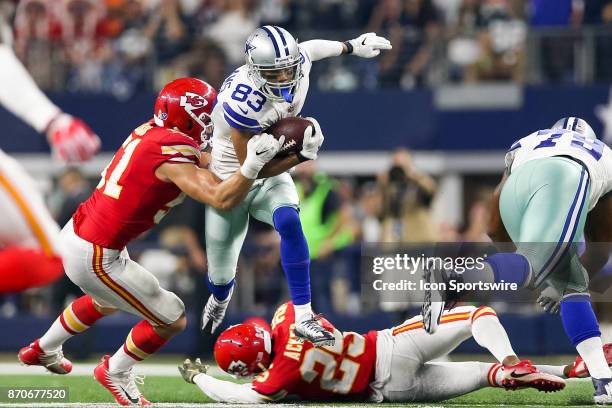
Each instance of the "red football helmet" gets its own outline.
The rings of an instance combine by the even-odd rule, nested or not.
[[[265,370],[269,366],[272,346],[270,333],[257,325],[245,323],[232,326],[223,332],[218,338],[214,347],[214,355],[219,367],[228,373],[240,377],[244,377],[256,374]]]
[[[266,320],[261,317],[253,316],[255,317],[246,318],[248,319],[244,320],[243,324],[254,324],[271,333],[272,329],[270,325]]]
[[[212,86],[201,80],[193,78],[180,78],[166,84],[157,97],[155,105],[154,120],[156,125],[168,128],[174,128],[191,137],[199,143],[206,145],[213,131],[213,123],[210,116],[216,102],[217,92]]]

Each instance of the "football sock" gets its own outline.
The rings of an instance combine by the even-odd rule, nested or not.
[[[491,365],[487,373],[487,380],[490,386],[495,387],[502,387],[503,374],[504,372],[503,368],[503,364],[499,363]]]
[[[16,247],[11,247],[0,250],[0,293],[5,293],[18,292],[33,287],[37,287],[46,285],[58,279],[63,273],[63,269],[62,260],[58,256],[45,254],[42,250]]]
[[[496,359],[501,362],[507,357],[516,355],[512,347],[506,332],[504,328],[501,324],[495,312],[492,308],[485,306],[477,309],[472,315],[472,324],[471,328],[474,339],[479,345],[489,350]]]
[[[583,341],[576,346],[577,351],[583,359],[589,371],[591,377],[599,379],[612,377],[612,373],[606,361],[603,351],[603,344],[600,337],[592,337]]]
[[[597,320],[592,308],[589,294],[585,293],[574,293],[576,294],[565,295],[560,303],[561,316],[566,333],[568,337],[576,348],[589,370],[591,377],[598,378],[607,378],[611,377],[611,373],[605,358],[603,351],[603,345],[601,339],[601,334]]]
[[[39,339],[39,344],[42,349],[46,351],[52,351],[58,349],[66,341],[72,337],[86,330],[98,320],[104,316],[94,307],[93,300],[89,295],[84,295],[71,303],[55,321],[43,336]]]
[[[303,317],[307,316],[312,315],[312,311],[311,304],[309,301],[309,303],[302,305],[294,305],[295,319],[296,322],[299,322]]]
[[[473,283],[481,282],[490,283],[503,281],[509,283],[516,283],[519,287],[523,287],[529,284],[531,279],[531,272],[529,263],[526,257],[517,253],[498,253],[489,256],[484,259],[484,268],[477,266],[467,269],[461,275],[464,282]]]
[[[298,320],[298,312],[308,312],[303,309],[310,309],[311,296],[310,281],[310,259],[308,247],[306,239],[304,235],[298,213],[296,209],[292,207],[280,207],[274,211],[273,218],[275,228],[278,232],[281,238],[280,247],[280,252],[281,264],[285,273],[287,280],[291,297],[296,311],[296,320]],[[302,304],[304,308],[298,309]]]
[[[566,366],[561,366],[543,365],[537,364],[536,367],[538,370],[544,373],[555,375],[562,378],[568,378],[565,374],[565,370]]]
[[[213,294],[218,301],[224,301],[229,297],[231,290],[235,283],[235,279],[232,279],[228,284],[222,284],[218,285],[213,283],[209,280],[207,280],[208,286],[209,291]]]
[[[109,362],[109,371],[114,373],[128,370],[138,362],[145,359],[158,350],[168,341],[156,333],[152,325],[147,320],[143,320],[134,326],[128,335],[125,342],[121,348],[110,357]]]

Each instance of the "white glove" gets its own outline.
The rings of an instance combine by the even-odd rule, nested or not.
[[[382,50],[389,50],[393,48],[389,40],[383,37],[377,36],[376,33],[370,32],[361,35],[355,39],[349,41],[353,48],[352,54],[364,58],[372,58],[378,56]]]
[[[312,122],[313,126],[309,126],[305,129],[304,134],[302,146],[302,150],[299,152],[302,157],[308,160],[315,160],[318,156],[318,152],[322,144],[323,144],[324,138],[320,125],[317,120],[311,117],[307,117],[306,119]]]
[[[560,303],[562,296],[557,290],[550,286],[547,286],[541,293],[536,302],[547,312],[551,314],[557,314],[560,309]]]
[[[54,155],[67,162],[78,162],[87,160],[97,153],[101,144],[99,137],[94,133],[88,125],[81,120],[65,113],[60,113],[48,124],[46,133]]]
[[[248,141],[247,148],[247,156],[240,169],[241,173],[247,178],[252,179],[256,179],[259,172],[272,158],[274,158],[284,143],[285,137],[281,136],[278,140],[271,134],[263,133],[254,136]]]

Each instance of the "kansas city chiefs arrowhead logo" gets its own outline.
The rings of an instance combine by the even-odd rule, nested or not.
[[[235,375],[241,375],[243,376],[248,374],[248,369],[246,364],[240,360],[233,360],[229,365],[227,369],[227,373],[228,372]]]
[[[180,106],[184,107],[188,112],[205,107],[209,103],[206,99],[200,95],[191,92],[187,92],[182,96],[180,98]]]

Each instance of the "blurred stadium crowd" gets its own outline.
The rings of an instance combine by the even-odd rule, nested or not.
[[[182,76],[202,77],[215,86],[219,86],[228,73],[243,62],[243,47],[246,36],[260,24],[281,25],[302,39],[320,38],[347,39],[363,31],[374,31],[389,38],[394,45],[393,50],[374,62],[351,59],[334,60],[318,65],[314,73],[317,86],[322,89],[349,90],[357,88],[389,87],[406,89],[449,82],[505,81],[528,82],[558,81],[567,82],[604,81],[612,79],[612,0],[277,0],[23,0],[18,3],[15,20],[15,45],[17,53],[43,89],[111,93],[119,97],[129,97],[134,90],[144,87],[157,90],[170,79]]]

